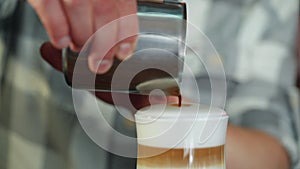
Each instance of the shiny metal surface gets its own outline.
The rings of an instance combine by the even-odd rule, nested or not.
[[[160,0],[152,0],[151,2],[147,1],[138,1],[139,32],[138,37],[138,41],[135,52],[131,58],[123,62],[115,59],[111,70],[104,74],[98,74],[96,75],[89,71],[87,67],[87,58],[78,58],[78,53],[73,52],[69,49],[65,49],[63,52],[63,68],[66,80],[69,85],[75,88],[100,91],[117,92],[124,92],[148,94],[147,92],[150,91],[151,87],[147,86],[147,91],[137,87],[145,83],[150,85],[149,81],[157,81],[157,79],[163,79],[159,82],[170,81],[180,82],[180,76],[183,69],[183,63],[185,47],[186,21],[186,8],[185,3],[179,1],[169,0],[162,1]],[[160,85],[155,84],[154,87],[162,90],[167,94],[172,94],[164,87],[160,88]],[[80,70],[76,75],[76,79],[74,75],[73,76],[75,63]],[[113,75],[118,81],[114,83]]]

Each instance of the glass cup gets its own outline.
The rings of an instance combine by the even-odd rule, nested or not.
[[[142,109],[137,112],[135,116],[136,120],[138,143],[138,152],[137,169],[160,168],[173,168],[188,169],[192,168],[203,169],[226,169],[225,158],[225,142],[228,117],[224,111],[220,109],[197,104],[184,104],[180,107],[174,104],[175,105],[153,105]]]

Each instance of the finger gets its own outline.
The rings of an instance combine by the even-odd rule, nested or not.
[[[88,65],[91,71],[98,74],[102,74],[107,72],[111,67],[113,63],[113,59],[106,56],[113,56],[115,52],[115,50],[114,48],[108,49],[106,49],[110,51],[106,51],[103,49],[95,49],[96,48],[92,49],[91,53],[88,57]],[[98,47],[99,46],[102,48],[104,45],[104,43],[100,42],[96,42]],[[93,46],[96,46],[94,43]]]
[[[60,49],[55,48],[50,42],[45,42],[40,48],[40,52],[43,59],[49,63],[52,67],[59,71],[62,71],[62,57],[61,53],[62,53]]]
[[[115,48],[114,48],[117,43],[117,32],[118,24],[116,20],[119,16],[116,4],[114,0],[93,0],[94,4],[93,3],[94,9],[94,21],[96,33],[95,33],[91,50],[91,54],[88,59],[89,67],[91,71],[99,74],[107,72],[110,68],[113,62],[114,52],[115,54]]]
[[[93,31],[93,21],[92,12],[93,14],[92,7],[93,9],[92,4],[90,0],[64,0],[62,1],[68,20],[68,22],[70,26],[70,33],[72,41],[76,48],[80,48],[84,45],[88,38],[92,35]],[[72,49],[75,50],[77,49]]]
[[[116,53],[117,57],[121,60],[123,60],[129,58],[135,49],[138,31],[138,18],[136,12],[137,14],[137,5],[136,0],[118,0],[118,7],[119,13],[122,18],[123,19],[120,19],[118,30],[119,30],[118,35],[118,41],[122,41],[118,44],[118,47]]]
[[[28,0],[28,1],[33,7],[36,11],[40,18],[45,28],[46,29],[51,41],[55,47],[60,49],[68,47],[71,41],[71,40],[69,36],[69,29],[67,20],[64,12],[59,0]]]

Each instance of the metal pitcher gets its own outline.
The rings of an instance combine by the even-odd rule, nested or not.
[[[139,29],[137,45],[133,54],[129,59],[122,61],[115,58],[112,66],[109,71],[103,74],[95,74],[89,70],[86,57],[80,57],[80,53],[75,53],[68,48],[63,50],[63,70],[67,84],[74,88],[98,91],[117,92],[121,92],[143,94],[148,94],[155,89],[159,89],[168,95],[179,95],[179,85],[181,81],[181,74],[183,70],[183,64],[185,49],[186,23],[186,4],[177,0],[154,0],[150,1],[140,0],[138,3],[138,13]]]

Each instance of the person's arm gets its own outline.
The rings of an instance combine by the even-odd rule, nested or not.
[[[296,166],[299,161],[299,149],[298,144],[299,138],[298,134],[299,130],[296,126],[299,121],[294,114],[298,113],[293,109],[288,90],[283,88],[259,79],[256,80],[252,79],[252,81],[238,85],[235,90],[235,95],[228,101],[227,112],[231,115],[230,117],[231,123],[240,127],[240,133],[249,133],[244,135],[234,134],[238,137],[240,137],[240,145],[244,144],[246,146],[243,150],[247,149],[254,150],[258,154],[255,156],[249,155],[250,160],[259,160],[254,163],[264,162],[267,165],[270,161],[269,157],[274,155],[276,160],[276,155],[282,156],[282,147],[288,157],[288,161],[291,168]],[[234,161],[241,161],[238,159],[243,158],[247,161],[249,159],[242,155],[248,151],[236,151],[237,155],[231,156],[231,162],[235,157],[239,157]],[[272,161],[273,162],[280,163],[279,166],[285,166],[285,158]],[[263,133],[273,139],[269,139],[269,143],[264,135],[259,135],[260,137],[256,137],[254,136],[259,133]],[[269,152],[270,148],[269,146],[273,147],[273,151]],[[247,145],[249,141],[254,144]],[[278,144],[273,144],[275,140]],[[252,134],[254,137],[249,139]],[[270,155],[266,156],[265,152]],[[250,129],[250,133],[246,129]],[[257,140],[257,143],[252,141]],[[254,131],[260,131],[258,132],[252,132]],[[255,157],[262,157],[258,158]]]
[[[231,159],[236,158],[235,161],[242,161],[250,165],[260,165],[260,167],[251,167],[254,168],[280,168],[287,167],[294,168],[299,162],[299,128],[296,127],[300,120],[294,117],[297,112],[293,108],[292,102],[290,99],[289,91],[295,88],[296,66],[296,50],[295,45],[297,32],[298,12],[299,1],[294,0],[287,4],[272,0],[265,3],[265,1],[256,1],[248,11],[239,30],[237,38],[240,44],[239,61],[237,66],[235,79],[238,84],[232,96],[228,101],[226,109],[231,115],[231,122],[241,127],[237,132],[244,136],[235,147],[244,145],[237,157],[233,154]],[[248,158],[242,154],[247,153],[247,149],[257,154],[248,154]],[[255,161],[253,164],[247,162],[249,159]],[[252,129],[250,131],[244,128]]]
[[[234,3],[228,3],[224,0],[222,0],[208,4],[208,17],[204,24],[205,33],[212,42],[219,53],[225,67],[228,88],[226,104],[225,110],[229,115],[230,122],[238,127],[228,130],[227,150],[228,166],[239,168],[261,168],[270,163],[270,156],[275,159],[271,161],[281,167],[287,166],[294,167],[299,163],[299,130],[296,126],[300,119],[294,117],[297,112],[292,108],[292,104],[290,100],[289,91],[294,88],[295,82],[295,45],[296,29],[298,18],[298,11],[299,1],[293,0],[288,3],[280,2],[274,0],[266,1],[257,1]],[[204,86],[202,82],[199,82],[199,87]],[[275,157],[284,155],[285,154],[289,157]],[[289,165],[286,165],[287,158]],[[257,155],[252,155],[254,151]]]
[[[228,169],[252,169],[256,168],[267,169],[290,169],[290,163],[288,155],[286,151],[278,140],[272,136],[261,131],[252,129],[244,128],[239,126],[229,125],[227,130],[226,151],[226,163]]]

